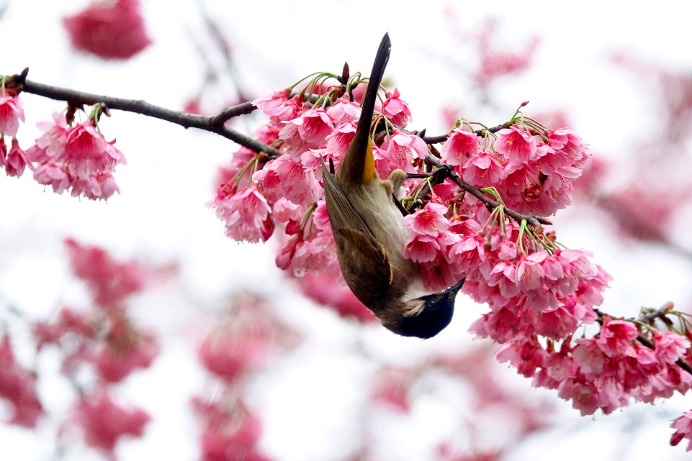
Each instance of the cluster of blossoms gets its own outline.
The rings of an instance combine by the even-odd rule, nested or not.
[[[5,87],[3,79],[3,84],[0,90],[0,168],[4,168],[8,176],[13,176],[17,177],[22,175],[28,162],[25,153],[20,147],[16,137],[20,124],[25,120],[22,102],[16,93],[11,89]],[[5,140],[5,136],[12,137],[11,145],[9,151]]]
[[[262,432],[262,421],[245,403],[243,397],[246,384],[262,367],[290,349],[299,341],[299,334],[275,316],[264,299],[246,294],[238,297],[229,311],[223,313],[223,317],[201,342],[198,351],[199,360],[205,369],[215,378],[213,398],[194,397],[192,401],[193,407],[199,418],[201,429],[199,439],[202,461],[223,461],[231,459],[262,461],[270,460],[260,451],[259,442]]]
[[[55,114],[52,122],[39,122],[38,126],[44,132],[28,150],[21,149],[16,137],[20,122],[25,119],[19,95],[12,89],[1,88],[0,93],[0,167],[4,167],[8,176],[21,176],[27,167],[33,172],[34,179],[41,184],[51,186],[56,193],[70,192],[72,196],[83,196],[90,199],[107,199],[119,190],[113,175],[117,165],[126,163],[125,157],[114,145],[115,141],[107,142],[96,124],[104,108],[100,105],[95,105],[87,121],[76,123],[74,119],[74,108],[68,108],[67,115],[63,113]],[[12,136],[11,146],[8,152],[4,136]]]
[[[132,262],[122,263],[115,261],[101,248],[82,245],[72,239],[67,239],[65,243],[67,248],[73,273],[89,287],[93,301],[93,310],[81,311],[68,307],[63,307],[53,322],[38,322],[33,329],[39,349],[48,345],[55,345],[61,348],[63,353],[63,371],[74,372],[78,366],[91,365],[99,379],[106,383],[120,382],[138,368],[147,368],[158,354],[158,344],[150,332],[141,331],[128,316],[125,300],[130,296],[142,290],[148,273],[140,266]]]
[[[321,74],[305,88],[320,88],[311,103],[304,90],[293,94],[290,88],[254,102],[270,120],[255,133],[256,140],[279,149],[280,155],[274,158],[242,148],[235,154],[229,167],[223,169],[213,207],[226,225],[226,235],[236,240],[256,242],[268,240],[279,228],[285,241],[276,258],[277,266],[300,278],[317,274],[322,280],[339,278],[339,271],[321,184],[321,162],[332,162],[337,168],[355,133],[361,109],[357,102],[365,92],[361,81],[353,80],[347,85],[328,85],[319,79],[330,76]],[[450,133],[440,152],[441,159],[472,187],[492,188],[507,207],[519,212],[547,216],[570,202],[573,183],[588,162],[585,147],[578,137],[568,129],[548,130],[534,122],[516,115],[506,128],[494,134],[487,130],[471,131],[470,125],[461,123]],[[462,236],[477,232],[480,243],[484,204],[469,195],[465,196],[458,186],[448,179],[420,196],[428,182],[406,181],[403,193],[411,202],[422,201],[426,206],[404,218],[412,236],[405,249],[405,256],[421,265],[424,282],[430,290],[448,287],[469,271],[458,263],[469,243]],[[428,172],[425,159],[432,149],[417,133],[406,129],[412,114],[398,91],[386,92],[378,116],[385,129],[373,147],[376,168],[381,177],[387,177],[394,169],[402,169],[410,173]]]
[[[402,189],[402,203],[411,213],[402,218],[410,233],[403,255],[418,264],[426,288],[437,292],[465,277],[463,292],[490,309],[472,325],[472,332],[504,345],[498,355],[540,386],[554,389],[586,415],[599,409],[607,413],[628,403],[631,398],[649,402],[677,391],[687,392],[691,376],[674,363],[689,358],[689,340],[676,332],[641,327],[632,322],[611,319],[595,310],[611,277],[583,251],[562,248],[537,222],[536,217],[548,217],[571,203],[574,182],[589,163],[586,145],[568,128],[548,129],[517,111],[510,121],[492,130],[459,120],[437,150],[415,132],[406,129],[412,113],[397,91],[387,93],[378,111],[373,152],[379,176],[386,177],[397,167],[411,173],[432,173],[425,157],[434,155],[454,172],[441,180],[407,181]],[[280,228],[284,243],[277,256],[277,265],[302,280],[319,280],[323,290],[305,289],[309,296],[345,305],[341,296],[333,294],[339,272],[321,184],[321,161],[338,166],[356,131],[364,85],[357,81],[329,86],[327,75],[322,73],[306,86],[315,92],[284,90],[254,102],[270,121],[255,134],[258,140],[279,150],[280,156],[271,157],[241,148],[223,174],[212,206],[225,222],[227,235],[237,240],[265,241]],[[577,335],[578,328],[589,323],[602,326],[594,335]],[[371,319],[356,309],[339,309],[358,318]]]
[[[36,144],[27,150],[26,155],[33,164],[34,179],[41,184],[50,185],[57,194],[67,190],[74,196],[84,196],[90,199],[106,199],[119,190],[114,180],[113,173],[117,164],[125,164],[125,156],[111,142],[107,142],[96,126],[95,120],[99,116],[92,116],[88,121],[76,124],[67,122],[65,114],[55,114],[52,122],[41,122],[37,125],[45,132],[42,136],[36,140]]]
[[[128,59],[145,49],[151,42],[147,34],[143,17],[141,16],[139,0],[117,0],[108,2],[98,1],[93,2],[82,11],[74,15],[63,18],[63,22],[73,47],[78,50],[89,53],[104,59]]]
[[[45,412],[37,394],[35,374],[23,367],[17,361],[8,335],[3,335],[0,339],[0,397],[11,405],[12,416],[8,419],[8,423],[34,428],[40,416]]]
[[[62,372],[76,382],[85,372],[94,378],[88,386],[80,386],[80,397],[75,405],[71,422],[82,429],[86,443],[113,456],[117,440],[126,435],[140,437],[150,417],[144,410],[136,408],[128,409],[115,402],[111,394],[113,386],[123,381],[136,370],[149,367],[158,354],[159,346],[153,334],[138,327],[128,314],[126,298],[143,290],[150,272],[134,262],[119,262],[114,260],[101,248],[83,245],[69,238],[65,243],[73,273],[88,286],[93,301],[90,310],[80,310],[63,306],[53,320],[36,322],[33,331],[38,351],[51,347],[57,348],[62,358]]]

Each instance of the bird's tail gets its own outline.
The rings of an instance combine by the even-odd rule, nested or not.
[[[356,133],[342,162],[338,176],[341,181],[347,183],[367,183],[376,177],[370,134],[371,123],[378,92],[390,55],[391,43],[388,33],[385,33],[380,43],[369,79],[366,93],[362,105],[361,113]]]

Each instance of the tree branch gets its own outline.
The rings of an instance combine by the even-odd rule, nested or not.
[[[56,100],[64,101],[73,106],[88,105],[103,103],[111,110],[118,110],[140,114],[177,124],[185,128],[195,128],[216,134],[258,153],[265,153],[272,158],[278,157],[280,153],[277,149],[259,142],[252,138],[224,125],[226,121],[236,116],[250,113],[256,108],[249,102],[227,108],[214,116],[205,116],[186,113],[169,109],[151,104],[143,100],[135,100],[94,94],[57,87],[31,81],[26,79],[28,68],[21,73],[11,76],[7,83],[15,86],[21,91]]]
[[[249,102],[226,108],[218,114],[207,116],[186,113],[165,108],[148,103],[143,100],[128,99],[89,93],[57,87],[27,80],[28,68],[21,73],[10,76],[5,83],[27,93],[65,102],[72,106],[89,105],[104,103],[109,110],[118,110],[135,113],[155,118],[179,125],[185,128],[195,128],[217,134],[251,150],[258,153],[266,153],[271,159],[280,156],[279,151],[231,128],[225,126],[225,122],[236,116],[248,114],[257,108]],[[494,209],[502,204],[488,196],[479,189],[463,181],[457,173],[433,155],[428,154],[426,161],[437,168],[446,170],[447,174],[458,186],[478,199],[490,209]],[[505,214],[518,222],[525,220],[529,225],[537,227],[551,224],[549,220],[541,216],[524,215],[505,207]],[[478,130],[476,134],[480,135],[485,132],[496,132],[511,125],[511,121],[497,126]],[[444,141],[449,136],[422,137],[426,143],[430,144]]]
[[[493,127],[487,128],[483,128],[473,131],[477,136],[481,136],[487,132],[491,133],[495,133],[501,130],[509,127],[516,123],[513,119],[502,124]],[[446,133],[446,134],[434,136],[422,136],[423,141],[427,144],[433,144],[442,143],[446,141],[450,134],[451,133]]]

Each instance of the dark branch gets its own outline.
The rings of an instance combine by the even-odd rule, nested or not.
[[[249,102],[227,108],[218,114],[211,116],[196,115],[173,110],[154,105],[142,100],[135,100],[88,93],[47,85],[26,80],[26,72],[12,76],[9,80],[21,91],[56,100],[64,101],[73,106],[88,105],[103,103],[111,110],[118,110],[140,114],[170,122],[186,128],[195,128],[214,133],[258,153],[262,152],[273,158],[281,154],[277,149],[263,144],[252,138],[224,125],[229,119],[239,115],[248,114],[255,109]]]

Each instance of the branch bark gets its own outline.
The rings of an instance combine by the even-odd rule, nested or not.
[[[258,153],[264,153],[273,158],[278,157],[281,153],[276,149],[224,125],[227,121],[236,116],[248,114],[255,110],[255,106],[248,102],[227,108],[217,114],[210,116],[205,116],[181,112],[154,105],[142,100],[129,99],[89,93],[57,87],[36,82],[26,79],[28,69],[21,73],[10,77],[10,82],[21,91],[55,100],[64,101],[73,106],[90,105],[101,103],[105,104],[109,110],[117,110],[135,113],[155,118],[179,125],[185,128],[195,128],[216,134]]]

